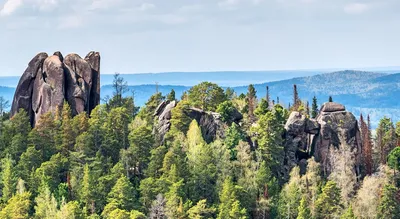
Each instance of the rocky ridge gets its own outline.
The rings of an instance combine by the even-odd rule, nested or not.
[[[36,124],[42,115],[50,111],[53,112],[58,108],[63,106],[64,101],[68,102],[74,115],[84,112],[90,113],[100,102],[100,54],[97,52],[90,52],[84,59],[76,54],[70,54],[65,57],[60,52],[56,52],[50,56],[45,53],[39,53],[30,61],[25,71],[21,77],[15,92],[11,110],[11,116],[15,115],[20,109],[24,109],[30,117],[32,126]]]

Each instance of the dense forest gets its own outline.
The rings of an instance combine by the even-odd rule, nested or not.
[[[284,140],[285,124],[291,112],[296,111],[309,118],[316,118],[319,113],[318,99],[314,98],[310,104],[302,100],[294,85],[292,105],[287,108],[279,105],[279,98],[271,98],[268,89],[265,97],[258,97],[253,85],[249,85],[247,94],[237,94],[231,89],[224,89],[213,83],[205,82],[194,86],[180,97],[176,97],[174,91],[165,96],[157,91],[142,108],[135,106],[134,95],[123,95],[129,91],[122,77],[116,75],[113,86],[115,94],[107,98],[88,115],[84,113],[73,116],[67,103],[55,112],[44,114],[33,129],[27,113],[22,110],[10,119],[7,111],[7,102],[0,98],[0,123],[1,191],[0,218],[76,218],[138,219],[145,218],[197,219],[215,218],[222,219],[275,218],[319,219],[328,218],[400,218],[400,146],[400,123],[395,124],[388,118],[383,118],[374,133],[369,126],[368,117],[359,120],[363,150],[364,173],[360,175],[353,174],[353,162],[344,154],[335,160],[335,167],[329,175],[324,174],[320,163],[309,157],[306,173],[301,173],[298,166],[291,169],[289,180],[277,173],[284,151]],[[211,140],[204,138],[201,125],[186,114],[189,107],[217,113],[225,125],[223,134]],[[169,131],[163,136],[159,135],[155,113],[161,102],[178,100],[177,106],[172,110]],[[232,121],[232,115],[238,111],[244,116],[240,122]]]

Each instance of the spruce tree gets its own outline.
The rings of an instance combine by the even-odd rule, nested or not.
[[[322,189],[322,193],[321,193],[316,201],[315,205],[316,211],[316,218],[319,219],[334,218],[338,216],[340,212],[342,207],[341,200],[340,190],[337,186],[335,182],[331,181],[328,181],[324,187]]]
[[[2,159],[1,175],[2,183],[2,201],[6,203],[13,195],[16,187],[17,180],[16,176],[16,172],[14,170],[14,162],[9,155],[7,157]]]
[[[256,106],[256,91],[254,87],[255,86],[251,84],[248,86],[248,90],[246,99],[248,106],[248,114],[250,123],[251,123],[255,122],[255,118],[254,113]]]
[[[317,100],[316,96],[314,96],[312,102],[312,107],[311,116],[312,118],[316,118],[318,114],[318,107]]]
[[[307,219],[311,218],[311,213],[309,208],[309,204],[305,195],[303,195],[302,200],[301,198],[300,204],[298,208],[298,214],[297,219]]]
[[[400,216],[400,201],[398,197],[399,191],[395,186],[391,185],[385,185],[383,189],[383,191],[380,202],[378,208],[378,214],[377,218],[399,218]]]
[[[171,89],[171,92],[167,95],[166,99],[169,101],[173,101],[176,100],[175,94],[175,90],[173,89]]]

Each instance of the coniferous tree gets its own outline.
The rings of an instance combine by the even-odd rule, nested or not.
[[[242,208],[240,202],[237,198],[237,193],[236,195],[235,187],[231,179],[227,178],[224,182],[220,195],[220,201],[217,219],[226,219],[247,218],[246,215],[246,209]]]
[[[318,114],[318,108],[317,99],[315,95],[313,98],[312,107],[311,116],[312,118],[316,118]]]
[[[2,165],[1,169],[2,189],[2,195],[1,200],[5,203],[13,196],[16,186],[17,181],[16,174],[14,170],[14,162],[9,155],[8,157],[3,158],[1,163]]]
[[[399,218],[400,216],[400,201],[398,197],[399,191],[395,186],[391,185],[385,185],[378,208],[378,213],[377,218]]]
[[[216,210],[215,208],[211,208],[207,207],[207,201],[208,200],[204,199],[202,200],[201,200],[194,206],[188,210],[188,218],[191,219],[199,219],[212,218],[212,216]]]
[[[333,100],[332,96],[329,96],[329,98],[328,102],[333,102]]]
[[[378,149],[379,161],[382,164],[386,164],[387,160],[387,157],[391,150],[396,147],[396,140],[395,129],[393,123],[389,118],[385,117],[384,118],[380,120],[378,127],[376,130],[376,148]]]
[[[311,215],[310,208],[309,210],[308,202],[306,196],[303,195],[302,200],[301,198],[300,204],[298,208],[298,214],[297,219],[307,219],[312,218]]]
[[[171,89],[171,92],[167,95],[166,99],[169,101],[173,101],[176,100],[175,94],[175,90],[173,89]]]
[[[251,123],[255,122],[255,118],[254,113],[256,106],[256,91],[254,87],[254,85],[250,84],[248,87],[248,91],[247,93],[246,100],[248,104],[248,114],[250,123]]]
[[[340,190],[337,186],[335,182],[331,181],[328,181],[324,187],[322,188],[322,192],[316,201],[316,218],[319,219],[333,218],[338,217],[342,207],[341,201]]]
[[[356,218],[353,211],[351,204],[347,209],[345,213],[339,218],[341,219],[356,219]]]

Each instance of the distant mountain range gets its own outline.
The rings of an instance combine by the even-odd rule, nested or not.
[[[206,80],[217,83],[224,87],[231,86],[237,94],[246,93],[248,84],[253,83],[257,91],[257,96],[260,98],[266,96],[266,86],[268,85],[270,89],[270,96],[276,100],[278,96],[282,105],[288,106],[292,101],[293,85],[297,84],[299,95],[302,100],[311,102],[314,95],[318,98],[319,104],[327,101],[329,96],[332,96],[334,101],[342,103],[357,116],[361,113],[371,115],[372,125],[376,126],[380,118],[387,116],[391,118],[395,121],[400,121],[400,73],[391,74],[348,70],[330,73],[320,74],[317,72],[275,72],[264,73],[260,72],[222,72],[214,73],[210,72],[194,73],[169,73],[141,75],[122,75],[128,82],[130,90],[134,90],[135,96],[135,102],[139,105],[143,105],[151,95],[155,93],[157,89],[164,94],[169,93],[171,89],[174,89],[178,98],[193,85]],[[10,86],[16,86],[18,79],[12,85],[9,76],[7,87],[1,87],[6,80],[0,80],[0,95],[10,100],[12,99],[15,89]],[[112,89],[111,85],[113,75],[102,75],[102,83],[108,83],[108,85],[104,84],[101,89],[101,97],[112,96]],[[157,79],[160,85],[156,86],[153,82],[146,85],[138,85],[138,83]],[[294,75],[299,75],[303,76],[289,79],[284,79]],[[282,78],[283,76],[284,80],[275,81],[274,79]],[[179,85],[174,83],[180,83],[184,80],[185,84]],[[131,95],[130,91],[125,95]],[[170,85],[163,85],[170,83]]]

